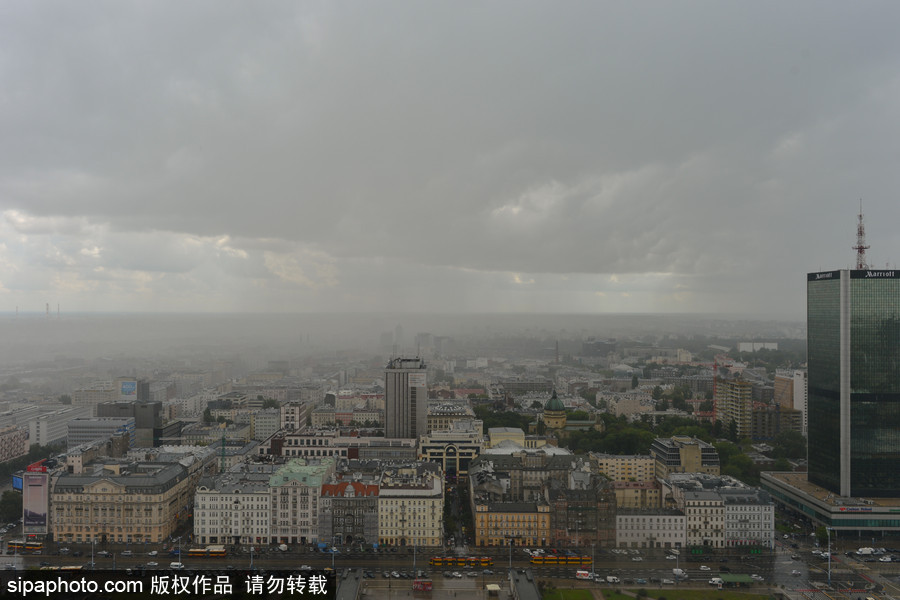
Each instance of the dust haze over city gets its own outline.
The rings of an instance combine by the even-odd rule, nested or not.
[[[898,256],[900,123],[900,6],[894,3],[516,2],[469,3],[167,2],[147,3],[6,3],[0,6],[0,409],[0,421],[29,405],[48,410],[95,400],[117,402],[125,378],[165,407],[166,425],[234,431],[234,415],[212,419],[208,408],[238,389],[257,399],[281,389],[280,408],[298,400],[284,389],[334,393],[385,394],[389,359],[419,356],[428,364],[429,399],[466,388],[470,401],[488,396],[492,407],[543,419],[531,404],[517,406],[502,388],[516,380],[541,381],[541,404],[558,388],[567,408],[599,420],[614,409],[601,395],[644,389],[643,410],[705,416],[715,387],[691,389],[696,404],[686,407],[681,378],[747,377],[772,407],[776,375],[806,367],[807,273],[854,267],[856,246],[866,244],[869,267],[893,269]],[[387,421],[385,407],[347,423]],[[857,215],[864,215],[866,238],[859,237]]]

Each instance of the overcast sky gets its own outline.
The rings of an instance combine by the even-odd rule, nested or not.
[[[216,2],[2,2],[0,13],[0,311],[42,311],[46,302],[65,311],[628,312],[722,313],[805,318],[805,272],[853,266],[857,202],[862,197],[872,264],[900,262],[900,4],[824,2]]]

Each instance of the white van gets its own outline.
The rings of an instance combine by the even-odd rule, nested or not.
[[[170,569],[177,570],[183,570],[185,567],[183,563],[179,562],[171,562],[169,566]]]
[[[712,585],[723,585],[724,583],[723,579],[718,577],[714,577],[709,580],[709,584]]]
[[[610,575],[606,577],[607,582],[610,584],[616,584],[620,583],[620,581],[618,577],[611,575]]]

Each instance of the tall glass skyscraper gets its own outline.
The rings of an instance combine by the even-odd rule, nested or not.
[[[900,271],[884,270],[840,270],[808,274],[808,429],[809,481],[844,497],[900,497]]]

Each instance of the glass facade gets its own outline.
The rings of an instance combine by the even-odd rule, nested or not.
[[[823,274],[810,274],[807,285],[808,323],[808,475],[809,481],[832,491],[839,491],[840,485],[840,271]]]
[[[851,285],[850,289],[851,317],[851,496],[889,497],[900,496],[900,278],[892,277],[866,278],[872,271],[850,271]]]
[[[840,358],[842,341],[850,350],[850,436],[849,440],[850,466],[850,495],[861,497],[900,497],[900,271],[834,271],[825,273],[813,273],[808,276],[808,347],[809,481],[840,494],[841,461],[840,414]],[[849,279],[849,306],[845,307],[849,321],[849,339],[841,340],[841,277]]]

